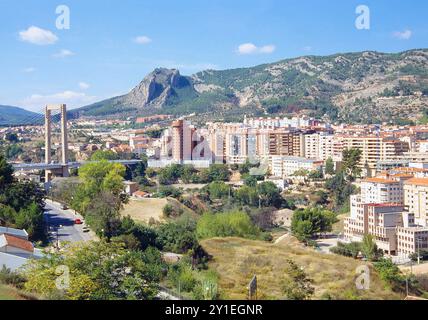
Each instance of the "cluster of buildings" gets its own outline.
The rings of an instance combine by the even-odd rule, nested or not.
[[[365,235],[372,235],[378,247],[388,254],[405,258],[424,249],[428,249],[428,165],[423,166],[410,164],[410,167],[392,169],[381,173],[375,177],[364,179],[360,184],[361,194],[351,196],[351,216],[345,219],[344,228],[345,239],[349,241],[361,241]]]
[[[275,176],[283,178],[299,170],[316,170],[330,157],[338,167],[341,163],[343,151],[347,149],[356,148],[362,151],[360,165],[364,176],[372,177],[381,171],[401,167],[406,167],[412,162],[424,163],[428,161],[428,127],[410,127],[363,125],[357,126],[345,125],[335,126],[307,117],[297,117],[293,118],[266,118],[246,119],[241,123],[207,123],[204,128],[196,128],[191,122],[184,119],[174,121],[158,142],[158,152],[152,152],[152,159],[149,165],[153,167],[163,167],[174,163],[183,164],[191,164],[197,167],[206,167],[213,163],[242,164],[249,160],[268,161],[270,172]]]

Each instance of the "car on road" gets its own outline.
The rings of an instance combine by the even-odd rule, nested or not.
[[[67,205],[63,204],[65,205],[62,205],[61,209],[62,207],[62,210],[68,210],[69,209]]]
[[[78,225],[82,225],[83,223],[81,219],[75,219],[74,224]]]
[[[91,230],[87,227],[84,227],[83,230],[84,233],[89,233],[90,231]]]

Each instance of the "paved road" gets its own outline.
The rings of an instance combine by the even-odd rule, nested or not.
[[[339,238],[336,236],[333,235],[328,238],[323,239],[319,239],[316,241],[319,247],[319,252],[322,253],[327,254],[331,254],[330,249],[338,245]]]
[[[80,218],[83,222],[83,218],[79,215],[75,215],[73,210],[62,210],[61,205],[58,203],[46,200],[45,213],[45,220],[48,226],[51,239],[54,244],[57,240],[57,231],[58,233],[58,240],[60,243],[65,241],[70,242],[88,241],[96,239],[92,232],[88,233],[84,233],[83,230],[84,225],[75,225],[74,223],[75,219]]]

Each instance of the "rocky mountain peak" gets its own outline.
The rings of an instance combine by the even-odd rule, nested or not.
[[[192,85],[187,78],[181,75],[179,71],[175,69],[157,68],[143,79],[126,97],[126,103],[133,106],[140,107],[152,106],[155,107],[162,107],[171,96],[175,95],[175,90],[190,86]]]

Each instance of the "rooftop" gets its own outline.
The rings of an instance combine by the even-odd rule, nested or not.
[[[362,181],[363,182],[372,183],[389,184],[398,184],[398,181],[392,180],[393,179],[388,179],[376,177],[374,178],[368,178]]]
[[[28,241],[18,237],[6,234],[2,234],[4,235],[0,235],[0,247],[9,246],[21,249],[28,252],[33,253],[34,251],[34,247],[32,243]]]
[[[403,184],[408,185],[427,186],[428,186],[428,178],[413,178],[408,180]]]

